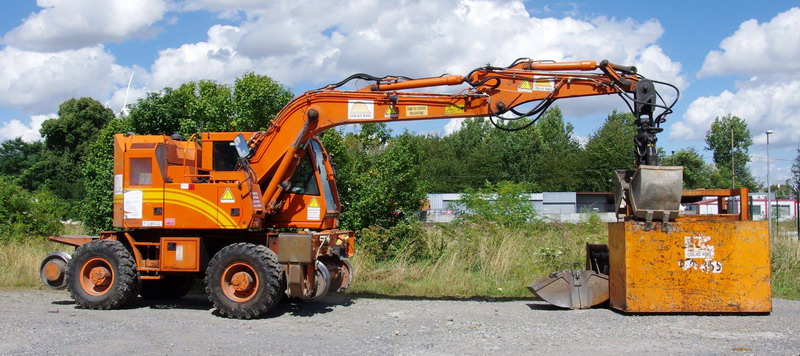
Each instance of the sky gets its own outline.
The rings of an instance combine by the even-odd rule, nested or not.
[[[644,1],[381,0],[332,1],[318,0],[42,0],[5,2],[0,18],[0,141],[20,136],[27,141],[40,140],[39,127],[44,120],[54,117],[60,103],[72,97],[92,97],[116,111],[148,93],[202,78],[229,84],[249,70],[276,79],[297,94],[338,81],[354,73],[416,77],[463,74],[488,63],[502,67],[521,57],[555,61],[602,60],[636,66],[645,77],[675,84],[682,93],[657,142],[668,152],[695,146],[709,162],[712,153],[705,150],[704,137],[714,119],[730,113],[746,120],[753,137],[750,168],[760,182],[767,180],[767,130],[775,131],[769,138],[770,180],[773,184],[787,180],[800,140],[800,5],[797,1]],[[562,100],[556,103],[575,127],[576,138],[585,140],[613,109],[628,110],[617,96]],[[459,121],[438,120],[391,125],[392,130],[445,135],[458,129]]]

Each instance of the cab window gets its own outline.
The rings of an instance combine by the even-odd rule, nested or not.
[[[236,170],[236,165],[238,161],[238,155],[233,141],[221,141],[213,143],[213,171],[232,171]]]
[[[319,188],[311,162],[307,154],[299,163],[291,179],[291,187],[290,192],[295,194],[312,195],[319,196]]]

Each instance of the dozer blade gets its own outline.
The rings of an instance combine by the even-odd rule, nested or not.
[[[528,286],[528,288],[532,293],[553,305],[560,307],[572,309],[585,309],[602,303],[608,300],[609,294],[608,275],[603,274],[588,270],[566,270],[552,273],[548,276],[540,279]]]

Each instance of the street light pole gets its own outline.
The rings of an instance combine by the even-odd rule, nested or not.
[[[769,136],[774,132],[771,130],[766,130],[767,140],[767,181],[768,191],[766,207],[767,217],[768,221],[768,225],[770,237],[772,236],[772,231],[771,210],[771,200],[770,195],[771,197],[770,174],[770,166],[769,143]]]
[[[732,172],[731,170],[732,178],[732,184],[731,189],[735,189],[735,164],[734,139],[734,134],[733,125],[731,125],[731,166]]]

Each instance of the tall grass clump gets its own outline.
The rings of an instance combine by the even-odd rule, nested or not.
[[[555,270],[571,268],[573,263],[583,263],[585,243],[601,243],[607,240],[605,225],[596,216],[580,224],[548,223],[537,217],[532,207],[522,194],[520,187],[512,184],[502,184],[491,197],[481,196],[481,192],[468,192],[462,202],[466,213],[452,223],[426,227],[418,223],[408,222],[390,229],[366,229],[359,232],[357,257],[353,259],[358,276],[351,291],[357,292],[402,296],[439,297],[528,297],[530,293],[525,286]],[[374,248],[383,243],[396,245]]]
[[[795,222],[781,222],[776,225],[777,233],[773,235],[771,242],[772,272],[772,282],[773,296],[782,298],[793,299],[800,299],[800,242],[796,233],[796,227]]]
[[[47,241],[45,236],[60,234],[70,230],[80,229],[71,225],[65,226],[59,221],[65,210],[64,203],[47,190],[32,192],[25,190],[8,178],[0,177],[0,221],[4,222],[0,226],[0,288],[37,287],[42,286],[38,276],[39,265],[44,257],[51,252],[65,246]]]

